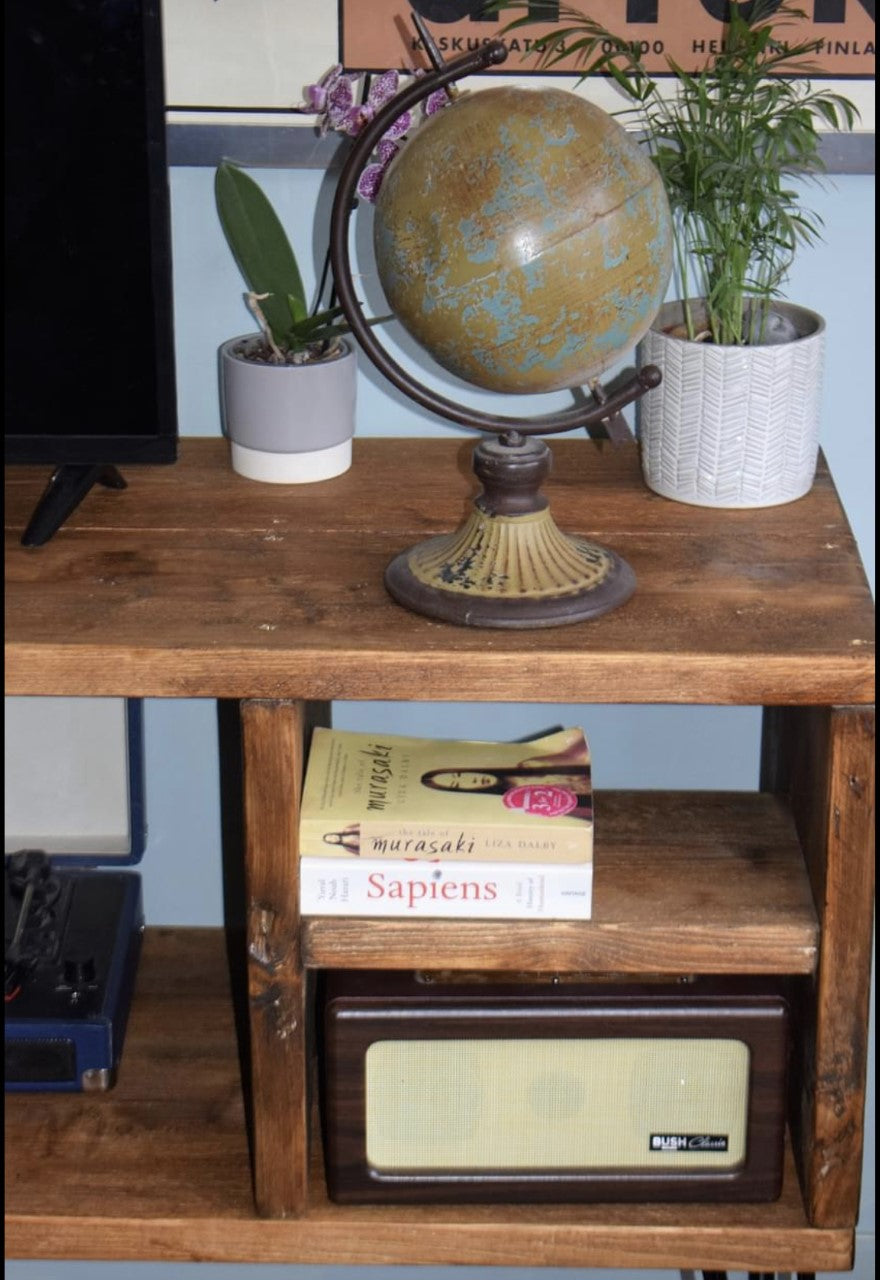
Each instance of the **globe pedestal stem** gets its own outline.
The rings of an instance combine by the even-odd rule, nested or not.
[[[550,471],[552,454],[543,440],[514,431],[484,440],[474,449],[473,468],[483,487],[468,518],[457,531],[429,539],[398,555],[386,569],[385,585],[395,600],[416,613],[461,625],[497,628],[532,628],[558,625],[595,617],[625,602],[635,590],[635,577],[628,564],[613,552],[590,541],[561,533],[550,512],[548,502],[537,490]]]

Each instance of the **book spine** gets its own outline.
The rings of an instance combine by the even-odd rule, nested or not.
[[[364,859],[397,862],[407,859],[458,861],[470,863],[487,862],[542,864],[563,863],[579,864],[590,859],[592,848],[592,820],[579,820],[577,826],[553,828],[552,819],[541,828],[520,823],[452,826],[424,823],[366,820],[335,831],[325,821],[303,818],[300,824],[300,850],[303,855],[319,858],[349,858],[358,856]]]
[[[592,864],[535,864],[482,862],[472,864],[361,859],[348,861],[305,856],[300,859],[300,902],[302,915],[429,918],[589,919],[591,914]]]

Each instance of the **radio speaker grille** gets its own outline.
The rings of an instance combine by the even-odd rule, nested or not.
[[[368,1165],[379,1173],[455,1170],[464,1172],[612,1169],[659,1172],[675,1169],[724,1171],[739,1168],[745,1157],[749,1077],[749,1047],[735,1039],[617,1039],[403,1040],[375,1041],[366,1053],[366,1144]]]

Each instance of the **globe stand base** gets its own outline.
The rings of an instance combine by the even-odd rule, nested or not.
[[[542,441],[513,432],[501,438],[483,441],[474,451],[474,469],[484,487],[467,519],[457,531],[429,539],[395,557],[385,572],[385,585],[395,601],[418,614],[461,625],[492,628],[532,628],[562,625],[596,617],[624,603],[635,590],[635,577],[629,565],[617,554],[597,544],[561,533],[537,489],[550,470],[551,451]]]

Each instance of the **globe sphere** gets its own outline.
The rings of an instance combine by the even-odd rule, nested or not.
[[[375,205],[374,248],[378,273],[390,307],[405,329],[442,367],[475,386],[499,392],[537,393],[584,385],[608,368],[645,335],[665,296],[672,264],[671,218],[663,184],[649,156],[608,113],[568,91],[502,86],[466,94],[427,120],[396,157],[386,173]]]

